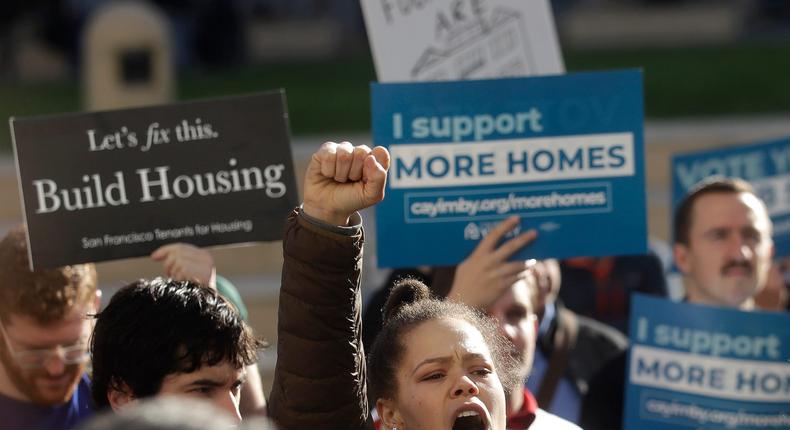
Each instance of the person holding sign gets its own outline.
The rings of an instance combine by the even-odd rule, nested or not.
[[[92,414],[88,378],[85,372],[89,359],[88,342],[93,324],[87,316],[96,312],[99,307],[100,292],[97,288],[96,270],[93,263],[30,271],[25,227],[21,225],[10,230],[0,243],[0,349],[0,415],[4,428],[33,430],[47,430],[72,429],[81,421]]]
[[[685,302],[748,310],[754,309],[754,298],[766,285],[773,255],[772,224],[765,205],[748,183],[740,179],[728,179],[715,177],[705,180],[689,191],[675,212],[674,223],[674,262],[682,273],[686,291]],[[621,428],[624,402],[624,382],[627,355],[621,354],[610,362],[592,382],[583,406],[582,425],[588,430]],[[602,409],[611,414],[601,414]]]
[[[279,351],[269,409],[271,416],[283,429],[362,429],[368,419],[366,366],[361,339],[360,294],[359,288],[363,235],[357,211],[383,200],[390,156],[385,149],[329,142],[313,155],[305,178],[304,205],[289,217],[284,240],[283,284],[281,289],[278,334]],[[505,430],[505,393],[503,387],[512,381],[510,369],[490,322],[462,305],[425,299],[425,287],[418,284],[404,287],[391,300],[392,318],[385,328],[395,342],[380,342],[371,355],[371,383],[377,395],[376,406],[387,428],[459,428]]]

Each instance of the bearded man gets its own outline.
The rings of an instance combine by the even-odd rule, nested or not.
[[[89,358],[88,347],[92,328],[91,316],[98,310],[100,293],[97,289],[96,268],[91,264],[76,265],[31,271],[29,267],[24,225],[10,231],[0,242],[0,339],[0,413],[3,428],[38,430],[72,429],[82,420],[91,414],[89,381],[84,371]]]

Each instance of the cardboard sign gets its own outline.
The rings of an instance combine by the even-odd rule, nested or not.
[[[27,221],[32,268],[50,267],[147,255],[161,245],[172,242],[186,242],[201,246],[281,239],[284,217],[298,203],[283,91],[152,107],[35,118],[10,119],[25,217]]]
[[[564,67],[550,6],[548,0],[439,0],[429,1],[361,0],[362,7],[379,82],[436,81],[556,74],[564,73]]]
[[[372,85],[373,140],[389,149],[392,157],[385,200],[377,206],[377,256],[382,267],[458,264],[497,223],[511,215],[522,216],[521,230],[539,228],[539,238],[519,255],[525,258],[593,256],[646,252],[646,226],[643,154],[643,114],[642,77],[640,71],[620,71],[545,77],[450,82]]]
[[[770,142],[689,153],[674,156],[672,160],[673,196],[673,212],[687,192],[701,180],[714,175],[741,178],[749,182],[765,203],[774,225],[774,243],[777,256],[790,256],[790,138]]]
[[[686,428],[693,429],[790,429],[790,314],[782,313],[748,312],[668,301],[636,294],[632,301],[630,329],[631,343],[629,359],[624,428],[645,430]]]

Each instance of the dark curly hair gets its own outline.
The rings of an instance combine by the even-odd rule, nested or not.
[[[257,359],[257,351],[265,345],[261,340],[256,339],[233,305],[215,291],[193,282],[157,278],[150,280],[140,280],[124,287],[114,295],[105,309],[96,316],[96,324],[91,340],[91,349],[93,369],[92,396],[97,409],[108,407],[108,390],[124,391],[126,386],[137,399],[157,394],[165,377],[174,373],[191,373],[203,366],[211,366],[226,361],[239,368],[255,363]]]
[[[376,338],[368,358],[369,384],[373,399],[394,399],[397,394],[396,373],[404,354],[406,346],[403,341],[405,335],[424,322],[442,319],[456,319],[468,322],[481,333],[491,353],[495,369],[503,386],[506,391],[516,387],[520,382],[518,374],[518,365],[509,352],[511,344],[499,333],[496,323],[489,317],[474,309],[459,303],[439,300],[431,297],[427,286],[415,279],[403,279],[394,286],[383,309],[384,326]]]
[[[75,306],[87,303],[94,299],[97,286],[97,276],[94,264],[83,264],[59,267],[60,268],[30,270],[26,237],[26,226],[18,225],[10,230],[0,243],[0,316],[5,322],[11,313],[23,314],[31,317],[41,324],[48,324],[61,319]]]

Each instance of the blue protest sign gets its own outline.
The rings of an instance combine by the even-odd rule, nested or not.
[[[422,265],[450,265],[460,263],[498,222],[512,215],[522,216],[522,224],[516,232],[537,227],[540,237],[517,257],[536,258],[646,253],[646,225],[643,153],[643,108],[641,71],[615,71],[526,78],[427,83],[372,84],[373,143],[389,148],[392,158],[385,200],[377,206],[377,253],[381,267],[398,267]]]
[[[687,191],[700,181],[707,177],[715,175],[741,178],[751,183],[757,193],[765,203],[773,223],[774,243],[777,256],[790,256],[790,138],[763,143],[695,152],[674,156],[672,161],[673,195],[673,210],[680,202]]]
[[[645,430],[677,428],[734,429],[790,429],[790,313],[749,312],[674,302],[636,294],[633,298],[630,325],[631,344],[627,377],[624,428]]]

